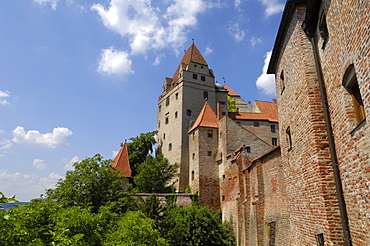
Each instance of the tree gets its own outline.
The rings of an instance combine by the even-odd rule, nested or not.
[[[222,224],[220,213],[216,213],[206,207],[193,206],[189,207],[175,207],[165,212],[164,218],[161,224],[162,232],[162,236],[168,241],[170,245],[185,246],[215,245],[235,245],[231,228],[226,224]]]
[[[129,159],[132,171],[132,175],[135,176],[137,172],[136,171],[138,165],[142,163],[146,160],[147,156],[153,153],[153,146],[156,142],[155,137],[157,131],[154,131],[146,133],[141,133],[139,136],[130,138],[129,140],[132,141],[127,143],[129,156]]]
[[[229,96],[227,96],[228,106],[228,112],[239,112],[239,110],[236,106],[237,103],[235,99],[233,99]]]
[[[55,189],[50,189],[46,192],[48,200],[49,199],[60,202],[65,206],[73,206],[92,207],[92,212],[97,212],[99,208],[109,202],[117,202],[121,199],[131,195],[127,192],[125,192],[125,187],[127,187],[127,179],[121,176],[119,171],[111,168],[111,164],[112,160],[103,160],[102,155],[97,154],[92,157],[73,164],[75,170],[67,171],[65,179],[58,182]]]
[[[117,225],[107,237],[106,241],[104,245],[129,246],[133,245],[140,246],[148,245],[153,246],[167,246],[166,240],[161,237],[159,231],[155,227],[155,221],[151,219],[146,217],[142,212],[138,211],[129,211],[118,221]]]
[[[168,160],[162,155],[157,155],[156,157],[148,156],[145,161],[138,166],[138,174],[134,177],[134,181],[136,185],[136,187],[139,192],[150,193],[160,193],[171,192],[173,186],[169,183],[176,174],[177,173],[178,165],[176,164],[171,165]]]

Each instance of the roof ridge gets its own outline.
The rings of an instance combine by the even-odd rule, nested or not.
[[[191,128],[188,132],[189,133],[198,127],[201,126],[205,127],[218,128],[217,121],[218,123],[218,119],[217,116],[208,102],[205,102],[204,106],[203,107],[196,120]]]

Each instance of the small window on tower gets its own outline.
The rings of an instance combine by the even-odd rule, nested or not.
[[[178,97],[178,93],[175,94],[175,98],[177,101]]]
[[[201,81],[206,81],[205,76],[201,76]]]
[[[168,124],[169,122],[169,117],[166,117],[165,120],[165,124]]]
[[[280,79],[281,93],[282,94],[285,89],[284,73],[283,69],[280,74]]]
[[[178,112],[176,110],[175,114],[175,118],[179,117],[178,116]]]
[[[208,99],[208,92],[206,91],[205,90],[203,94],[204,98],[204,99]]]
[[[167,107],[170,103],[170,98],[168,96],[166,99],[166,105]]]
[[[277,138],[272,138],[272,146],[277,146]]]
[[[275,125],[270,125],[271,132],[276,132]]]
[[[159,105],[158,110],[160,113],[161,111],[161,105]]]
[[[191,179],[194,180],[194,171],[192,171],[192,174]]]
[[[188,109],[186,114],[187,116],[191,116],[191,112],[192,113],[190,109]]]
[[[247,153],[251,153],[251,147],[250,146],[246,146],[246,151]]]
[[[168,150],[171,151],[172,151],[172,143],[169,143]]]
[[[292,148],[292,144],[291,131],[290,127],[287,127],[286,131],[286,135],[288,147],[288,151],[290,151]]]
[[[207,151],[207,156],[212,156],[212,151]]]
[[[213,130],[208,130],[208,138],[213,138]]]
[[[164,141],[166,137],[166,136],[164,132],[163,137]]]
[[[254,122],[254,127],[259,127],[259,122]]]
[[[195,153],[193,153],[192,156],[192,160],[196,159],[195,158]]]
[[[197,74],[193,74],[193,79],[197,79]]]
[[[158,128],[160,128],[160,121],[158,121]]]

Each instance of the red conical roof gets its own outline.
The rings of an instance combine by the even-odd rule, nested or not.
[[[217,121],[218,123],[218,119],[216,115],[210,105],[206,102],[199,115],[191,129],[187,132],[189,133],[199,126],[203,127],[207,127],[218,128]]]
[[[132,172],[130,166],[128,155],[128,152],[127,143],[125,142],[115,158],[112,164],[113,167],[122,172],[124,177],[131,177]]]

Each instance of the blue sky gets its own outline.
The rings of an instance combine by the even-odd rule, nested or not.
[[[8,196],[15,195],[18,200],[25,201],[38,197],[48,188],[52,188],[59,178],[63,178],[72,163],[99,153],[106,159],[112,159],[124,140],[156,129],[157,100],[165,77],[172,77],[186,49],[191,45],[193,39],[220,83],[225,82],[247,101],[259,100],[270,101],[275,97],[274,77],[264,74],[283,10],[283,0],[160,0],[18,0],[14,1],[0,1],[0,190]]]

